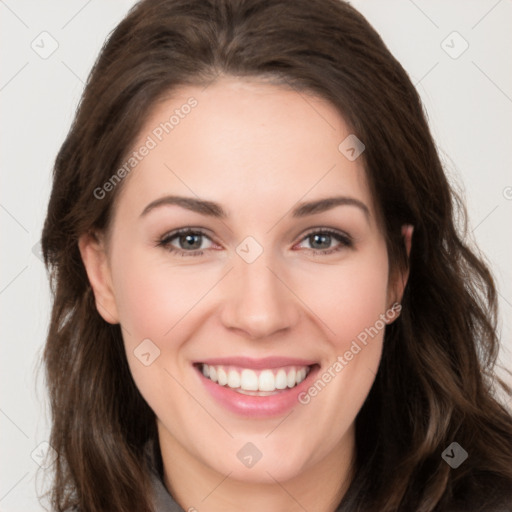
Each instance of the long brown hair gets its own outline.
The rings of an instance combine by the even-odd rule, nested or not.
[[[50,444],[58,451],[50,502],[57,512],[76,506],[83,512],[151,511],[144,445],[157,437],[154,414],[136,389],[127,364],[120,325],[107,324],[98,313],[77,244],[82,233],[105,230],[122,183],[100,200],[94,192],[111,178],[121,164],[151,108],[160,97],[185,84],[208,84],[220,75],[251,77],[270,76],[278,83],[318,95],[334,105],[366,148],[363,156],[368,179],[383,220],[392,269],[405,265],[401,225],[412,224],[415,230],[409,262],[410,277],[404,293],[401,317],[386,329],[383,356],[376,380],[356,420],[357,472],[344,502],[347,511],[416,511],[495,510],[493,500],[512,498],[512,416],[495,397],[495,386],[505,386],[493,373],[498,350],[496,289],[486,263],[465,243],[466,232],[454,220],[466,212],[445,177],[418,95],[406,73],[362,15],[340,0],[144,0],[136,5],[111,34],[91,72],[73,124],[55,162],[53,184],[42,240],[44,258],[50,273],[54,302],[44,358],[53,416]],[[454,441],[470,454],[460,468],[452,469],[440,455]]]

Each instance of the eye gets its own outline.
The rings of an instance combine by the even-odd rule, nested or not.
[[[211,246],[204,246],[205,239],[210,240],[206,233],[199,229],[183,228],[167,234],[158,241],[157,245],[165,248],[170,252],[176,253],[182,256],[198,256],[202,255],[204,249],[209,249]]]
[[[311,247],[305,249],[311,250],[314,254],[325,255],[340,251],[345,248],[349,248],[353,246],[353,242],[350,236],[341,232],[327,228],[321,228],[323,229],[318,229],[309,233],[304,237],[299,245],[300,246],[305,242],[309,243]],[[336,242],[338,243],[333,248],[332,244]]]
[[[176,230],[165,235],[157,241],[156,245],[164,248],[170,252],[182,256],[200,256],[204,254],[204,250],[213,248],[213,243],[208,235],[202,229],[186,227]],[[353,242],[350,236],[342,232],[327,228],[321,228],[307,234],[302,240],[298,246],[301,247],[306,241],[311,247],[302,247],[310,251],[315,255],[326,255],[337,252],[353,246]],[[204,246],[205,240],[209,240],[209,245]],[[337,245],[332,246],[333,242]]]

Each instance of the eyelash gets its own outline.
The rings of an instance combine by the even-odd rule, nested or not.
[[[204,250],[183,251],[170,245],[171,241],[178,237],[188,235],[200,235],[209,238],[206,232],[200,229],[195,229],[187,227],[179,229],[165,235],[157,241],[157,246],[165,248],[168,252],[175,253],[183,257],[194,256],[200,256],[204,254]],[[353,247],[353,239],[348,235],[329,228],[317,228],[304,235],[300,242],[301,242],[314,235],[322,234],[323,235],[329,235],[341,244],[337,247],[325,250],[313,249],[307,249],[315,255],[320,255],[325,256],[339,251],[345,248],[349,248]]]

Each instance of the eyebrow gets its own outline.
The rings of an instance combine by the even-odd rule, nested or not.
[[[189,197],[179,196],[165,196],[149,203],[142,212],[140,217],[146,216],[149,212],[159,207],[170,205],[176,205],[189,210],[203,215],[221,219],[226,219],[228,215],[221,205],[216,202]],[[292,211],[293,218],[300,218],[324,212],[338,206],[353,206],[358,208],[363,211],[368,220],[370,216],[370,211],[366,204],[356,198],[344,196],[336,196],[307,202],[299,203]]]

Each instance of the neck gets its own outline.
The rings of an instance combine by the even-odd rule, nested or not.
[[[355,456],[355,443],[354,431],[352,427],[340,442],[326,457],[311,465],[305,464],[304,469],[291,478],[280,480],[267,471],[265,481],[245,481],[234,478],[229,471],[222,474],[207,466],[186,450],[159,424],[159,438],[164,468],[164,483],[174,498],[185,511],[224,512],[233,512],[241,510],[248,512],[272,511],[301,512],[305,510],[314,510],[318,512],[335,512],[348,488],[353,476]]]

